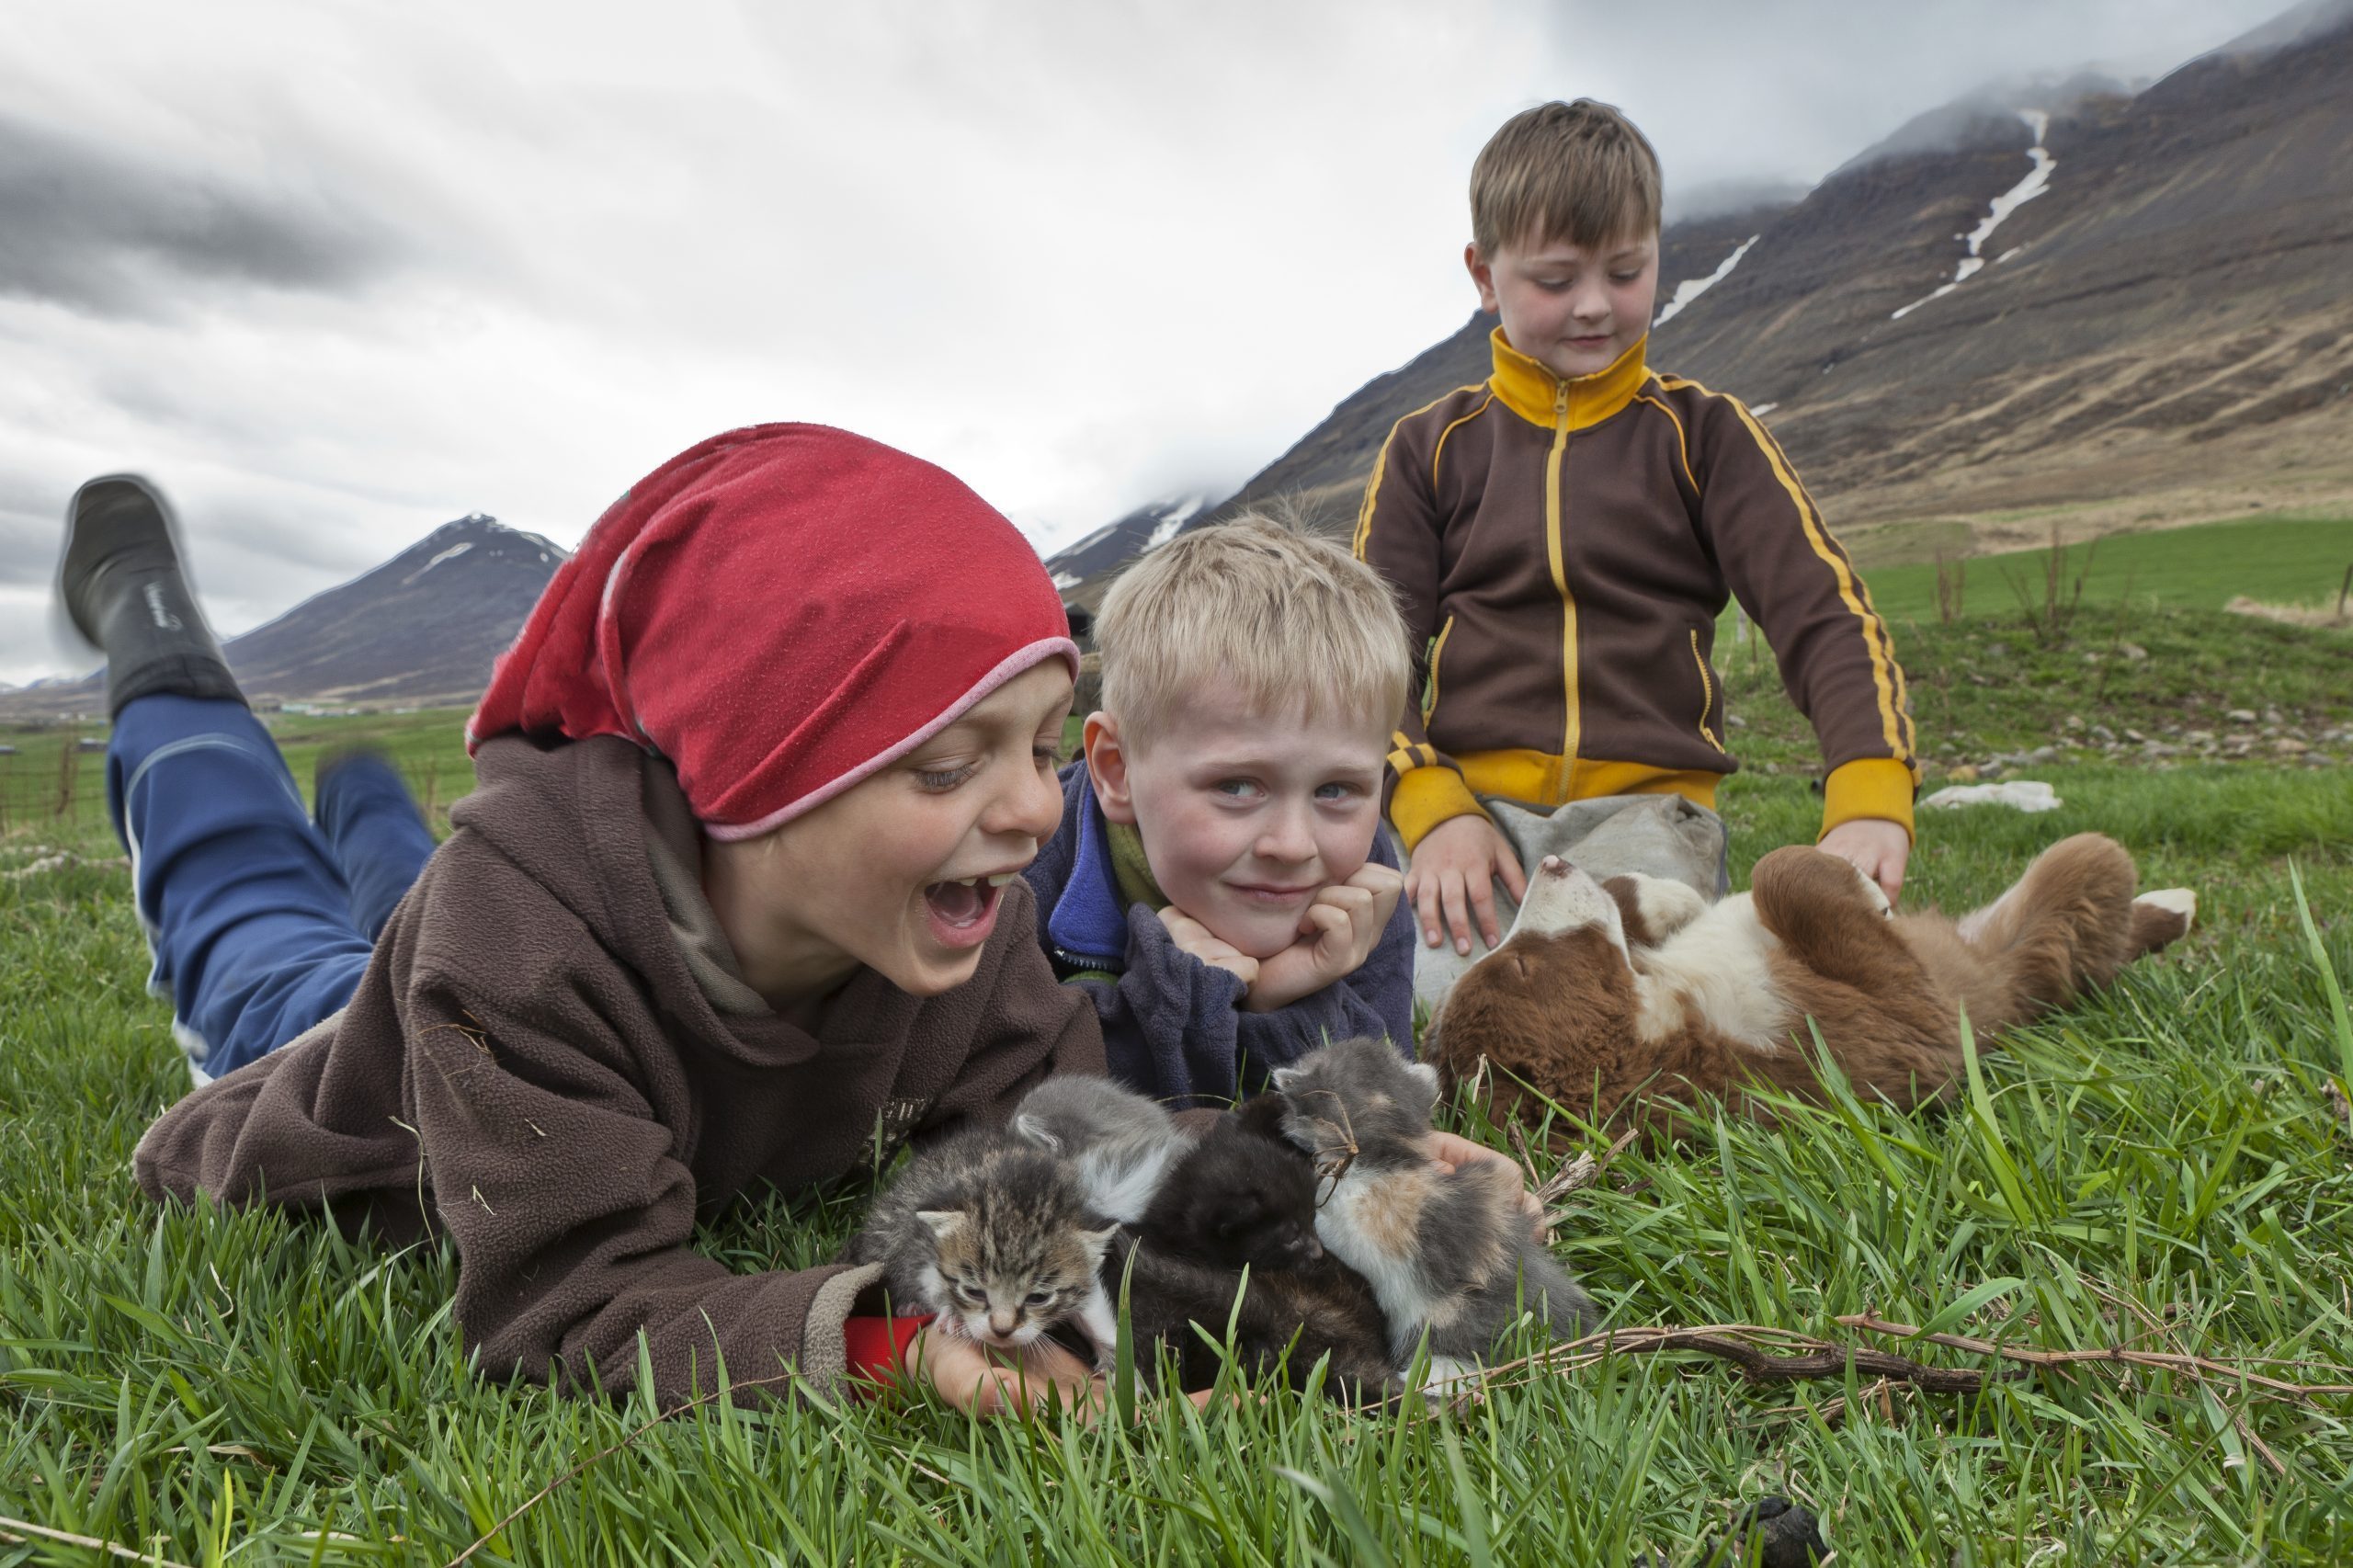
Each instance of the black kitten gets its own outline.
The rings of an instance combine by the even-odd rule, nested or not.
[[[1266,1111],[1223,1116],[1173,1165],[1137,1224],[1139,1238],[1153,1248],[1225,1270],[1298,1269],[1324,1256],[1314,1228],[1314,1178],[1311,1161],[1277,1135]],[[1279,1119],[1280,1102],[1271,1108]]]
[[[1260,1375],[1280,1364],[1291,1387],[1302,1387],[1318,1359],[1330,1356],[1327,1386],[1336,1396],[1359,1402],[1385,1397],[1396,1385],[1390,1331],[1370,1285],[1324,1250],[1314,1235],[1314,1177],[1308,1159],[1278,1137],[1282,1102],[1263,1096],[1235,1115],[1224,1116],[1170,1171],[1140,1225],[1135,1241],[1116,1244],[1106,1260],[1106,1293],[1115,1299],[1125,1273],[1141,1367],[1157,1359],[1153,1346],[1165,1342],[1176,1351],[1180,1384],[1188,1392],[1212,1386],[1221,1366],[1218,1350],[1232,1322],[1234,1346],[1245,1365]]]

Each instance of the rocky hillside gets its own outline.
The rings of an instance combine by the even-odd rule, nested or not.
[[[2322,0],[2134,92],[2094,79],[1988,92],[1928,113],[1838,169],[1801,199],[1666,229],[1652,363],[1744,398],[1770,424],[1830,514],[1868,562],[1931,537],[1982,548],[2040,535],[2053,508],[2082,531],[2220,517],[2268,506],[2342,506],[2353,496],[2353,4]],[[1474,317],[1456,335],[1360,389],[1232,497],[1189,520],[1197,527],[1261,496],[1290,493],[1335,527],[1351,516],[1373,455],[1395,417],[1485,373],[1488,319]],[[1083,568],[1054,557],[1082,603],[1098,596],[1108,541],[1098,536]]]
[[[309,702],[374,707],[465,704],[479,697],[497,655],[506,648],[565,551],[543,538],[507,528],[477,513],[442,526],[380,567],[304,601],[279,618],[227,642],[224,651],[247,694],[257,702]],[[19,717],[104,712],[102,676],[74,684],[46,683],[0,696],[0,713]]]

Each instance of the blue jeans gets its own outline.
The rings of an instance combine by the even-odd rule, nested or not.
[[[233,1070],[293,1039],[345,1005],[355,990],[383,924],[432,851],[435,843],[398,773],[373,756],[348,758],[323,781],[315,826],[283,756],[260,722],[234,701],[155,694],[128,703],[115,721],[108,764],[108,812],[132,862],[136,908],[154,960],[149,988],[173,999],[176,1032],[199,1084]]]

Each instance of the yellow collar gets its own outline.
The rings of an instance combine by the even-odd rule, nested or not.
[[[1491,333],[1494,369],[1490,381],[1493,391],[1513,412],[1533,424],[1552,428],[1563,421],[1572,432],[1597,425],[1628,406],[1650,376],[1644,359],[1645,334],[1603,370],[1564,381],[1540,362],[1512,348],[1499,325]]]

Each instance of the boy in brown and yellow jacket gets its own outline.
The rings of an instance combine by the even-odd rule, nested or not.
[[[1492,376],[1404,416],[1391,432],[1367,487],[1354,548],[1397,588],[1424,677],[1394,738],[1390,813],[1413,858],[1407,889],[1429,949],[1451,934],[1454,962],[1471,954],[1473,926],[1491,949],[1501,936],[1493,881],[1516,900],[1525,890],[1518,851],[1492,821],[1488,801],[1511,801],[1539,812],[1590,809],[1605,798],[1676,796],[1711,814],[1719,780],[1737,767],[1723,744],[1724,698],[1709,661],[1718,613],[1735,595],[1775,649],[1788,692],[1816,728],[1828,767],[1821,846],[1850,860],[1895,897],[1909,850],[1916,767],[1903,670],[1861,579],[1771,436],[1739,400],[1647,366],[1643,354],[1658,279],[1661,187],[1657,160],[1643,136],[1612,108],[1583,100],[1544,105],[1508,120],[1478,156],[1472,178],[1473,237],[1464,255],[1483,308],[1499,313]]]

